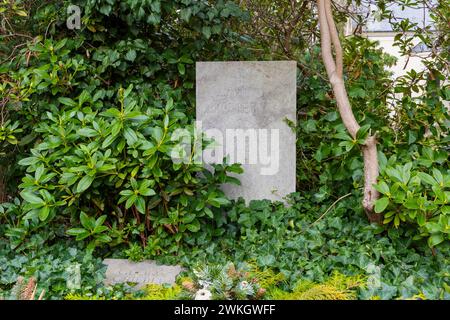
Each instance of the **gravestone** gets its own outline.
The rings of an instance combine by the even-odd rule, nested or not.
[[[236,176],[241,182],[241,186],[226,184],[222,188],[230,198],[242,197],[247,201],[259,199],[282,200],[284,196],[295,191],[296,178],[296,140],[295,131],[287,124],[296,125],[296,61],[272,61],[262,62],[250,61],[248,62],[196,62],[196,107],[197,129],[216,141],[216,145],[211,149],[203,151],[203,163],[221,163],[224,156],[229,156],[229,163],[241,163],[245,173]]]
[[[134,262],[124,259],[106,259],[102,262],[107,265],[106,276],[104,283],[108,285],[120,283],[136,283],[136,288],[138,289],[150,283],[157,284],[175,284],[176,277],[183,269],[179,266],[159,265],[154,261],[148,260],[140,262]]]

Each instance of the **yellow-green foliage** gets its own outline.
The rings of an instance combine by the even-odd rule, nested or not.
[[[181,293],[182,292],[182,288],[178,285],[176,284],[170,287],[162,285],[154,284],[149,284],[144,288],[145,294],[146,295],[137,299],[140,300],[176,300]]]
[[[142,295],[127,294],[119,298],[119,297],[106,298],[105,296],[89,295],[83,295],[79,294],[71,293],[65,296],[65,300],[129,300],[175,300],[179,296],[182,291],[181,287],[178,285],[171,286],[167,286],[155,284],[148,284],[141,290],[145,293]]]
[[[353,290],[359,288],[363,288],[366,284],[366,280],[367,280],[366,276],[362,275],[347,276],[342,274],[338,272],[334,272],[331,276],[326,282],[326,283],[341,289]]]
[[[106,298],[101,296],[92,295],[92,296],[77,294],[73,293],[69,293],[63,298],[66,300],[106,300]]]
[[[255,278],[262,289],[263,288],[267,289],[274,286],[284,280],[285,280],[285,276],[281,273],[276,273],[271,269],[267,268],[263,270],[260,270],[256,265],[250,264],[249,263],[250,269],[250,273],[251,277]]]
[[[400,298],[397,300],[403,300],[401,299],[408,300],[427,300],[427,297],[423,294],[425,293],[421,292],[417,294],[412,296],[412,297],[404,299],[405,298]]]
[[[348,276],[338,273],[334,273],[328,280],[322,283],[316,283],[306,280],[299,280],[292,292],[286,292],[276,288],[270,291],[269,295],[271,299],[280,300],[352,300],[356,299],[356,289],[364,285],[364,277],[359,275],[355,276]]]

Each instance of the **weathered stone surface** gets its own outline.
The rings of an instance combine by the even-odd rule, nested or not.
[[[242,186],[228,184],[222,187],[230,198],[243,197],[246,201],[257,199],[281,200],[286,195],[295,191],[296,163],[296,135],[286,122],[286,119],[296,124],[296,61],[277,61],[257,62],[196,62],[196,107],[197,127],[222,145],[216,147],[213,152],[203,151],[203,161],[207,163],[221,163],[223,156],[230,155],[231,163],[239,162],[243,164],[244,174],[236,176],[241,180]],[[253,139],[257,139],[257,150],[249,143]],[[277,140],[279,144],[278,148],[270,143]],[[240,132],[232,131],[229,129],[244,129]],[[240,146],[237,140],[244,141]],[[259,155],[255,164],[255,155]],[[241,153],[241,158],[235,157]],[[268,133],[266,140],[263,137]]]
[[[106,259],[102,262],[107,265],[105,284],[111,284],[131,282],[137,283],[136,288],[139,288],[149,283],[160,284],[174,284],[177,276],[183,269],[179,266],[158,265],[155,261],[148,260],[140,262],[134,262],[124,259]]]

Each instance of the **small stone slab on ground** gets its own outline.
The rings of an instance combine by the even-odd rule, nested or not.
[[[120,283],[137,283],[136,288],[141,288],[147,284],[174,284],[177,276],[183,269],[182,267],[175,265],[176,266],[164,265],[158,265],[155,261],[147,260],[140,262],[134,262],[124,259],[106,259],[102,262],[107,265],[106,278],[104,282],[109,285]]]

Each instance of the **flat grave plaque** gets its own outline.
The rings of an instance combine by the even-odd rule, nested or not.
[[[153,283],[154,284],[174,284],[177,276],[182,270],[181,266],[158,265],[155,261],[147,260],[140,262],[134,262],[124,259],[106,259],[102,262],[107,265],[105,284],[128,283],[128,282],[137,283],[136,288],[140,288],[147,284]]]

